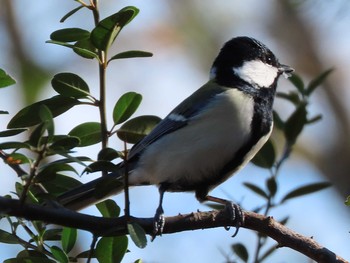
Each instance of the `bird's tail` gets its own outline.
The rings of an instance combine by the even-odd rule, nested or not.
[[[72,189],[58,196],[57,200],[59,204],[69,209],[75,210],[79,210],[96,203],[112,195],[116,195],[124,190],[124,177],[121,171],[116,173],[111,173],[106,176],[99,178],[87,183]]]

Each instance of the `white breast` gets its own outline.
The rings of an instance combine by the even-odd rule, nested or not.
[[[144,183],[157,184],[164,182],[172,182],[177,181],[179,177],[184,177],[190,182],[200,182],[203,177],[210,176],[216,167],[221,167],[225,164],[233,157],[235,153],[250,137],[250,126],[253,114],[253,99],[249,97],[244,96],[242,92],[235,89],[229,89],[229,90],[217,96],[215,100],[204,111],[202,115],[193,117],[190,121],[188,125],[170,134],[164,136],[146,149],[139,161],[138,168],[131,173],[129,177],[129,181],[131,185],[135,185]]]

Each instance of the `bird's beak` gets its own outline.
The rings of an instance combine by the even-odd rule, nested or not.
[[[291,77],[291,73],[294,72],[294,69],[289,66],[281,64],[280,64],[278,68],[280,74],[284,74],[282,75],[286,78]]]

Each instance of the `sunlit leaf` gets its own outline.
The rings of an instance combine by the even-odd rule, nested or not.
[[[98,260],[99,263],[120,263],[124,256],[127,250],[128,242],[128,238],[125,236],[118,236],[116,237],[102,237],[98,242],[96,248],[96,256]]]
[[[4,70],[0,69],[0,88],[6,87],[12,85],[16,83],[16,82],[11,76],[7,74]]]
[[[145,248],[147,244],[147,241],[146,234],[144,230],[139,224],[135,223],[129,223],[127,224],[128,232],[135,245],[140,248]]]
[[[50,250],[53,256],[58,262],[63,263],[68,263],[69,261],[68,255],[60,248],[56,246],[52,246],[51,245]]]
[[[69,253],[73,248],[77,240],[77,229],[74,228],[64,227],[62,231],[62,235],[61,240],[63,250],[67,253]]]
[[[130,118],[131,115],[136,111],[142,100],[142,95],[139,94],[135,92],[129,92],[124,94],[123,94],[119,99],[115,105],[113,112],[113,119],[115,124],[119,124]]]
[[[115,218],[119,217],[120,213],[120,208],[116,203],[116,202],[110,199],[105,200],[97,204],[96,205],[96,206],[103,217],[110,218]]]

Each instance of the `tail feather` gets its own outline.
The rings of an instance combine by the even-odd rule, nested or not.
[[[119,173],[112,173],[107,176],[99,178],[87,183],[72,189],[62,194],[57,197],[57,201],[63,206],[69,209],[75,210],[79,210],[94,204],[113,195],[115,195],[123,191],[124,187],[123,178]]]

